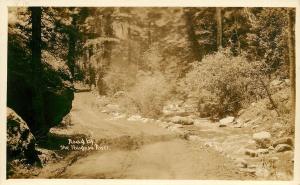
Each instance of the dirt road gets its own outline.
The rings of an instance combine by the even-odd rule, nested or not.
[[[150,122],[146,123],[136,122],[130,122],[125,119],[115,120],[111,120],[109,115],[103,113],[95,107],[96,97],[89,92],[75,93],[75,98],[73,102],[73,108],[71,113],[73,126],[64,131],[69,134],[87,134],[91,138],[97,141],[106,140],[112,141],[106,143],[109,150],[104,150],[91,152],[77,160],[65,168],[56,178],[81,178],[124,179],[200,179],[204,180],[209,179],[235,179],[239,180],[251,178],[239,173],[232,160],[223,156],[218,152],[201,144],[186,140],[175,134]]]

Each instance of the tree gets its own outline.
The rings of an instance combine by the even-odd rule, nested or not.
[[[216,15],[217,31],[217,46],[218,48],[222,48],[222,41],[223,37],[222,36],[223,32],[222,25],[222,9],[221,7],[217,7],[216,10]]]
[[[288,63],[285,61],[288,60],[287,32],[288,24],[288,15],[285,8],[254,8],[249,11],[248,12],[251,21],[251,26],[250,30],[247,34],[247,45],[248,45],[246,49],[250,60],[258,60],[264,63],[265,66],[263,70],[271,77],[272,73],[274,75],[281,75],[285,78],[288,78]]]
[[[295,80],[295,55],[294,36],[294,9],[289,9],[288,12],[288,39],[289,57],[289,70],[291,90],[292,113],[291,115],[292,119],[292,124],[296,123],[295,122],[295,105],[296,99]]]
[[[76,8],[70,7],[72,8],[54,8],[52,15],[55,23],[55,27],[54,31],[55,31],[63,36],[63,41],[68,44],[64,44],[67,49],[66,56],[67,62],[71,75],[72,82],[76,76],[76,61],[80,55],[84,52],[82,48],[83,48],[84,41],[86,36],[84,25],[86,19],[90,13],[88,8]]]
[[[41,28],[42,12],[42,8],[40,7],[31,7],[30,9],[31,13],[32,33],[31,48],[32,54],[32,58],[31,63],[33,83],[32,82],[33,88],[32,106],[33,112],[33,124],[36,129],[36,133],[35,135],[39,138],[45,137],[45,133],[43,133],[46,127],[44,113],[44,105],[42,88],[43,84],[40,79],[43,72],[42,73],[41,56],[41,47],[42,43],[41,36]]]

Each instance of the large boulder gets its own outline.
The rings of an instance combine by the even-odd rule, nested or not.
[[[283,152],[292,150],[292,147],[290,145],[286,144],[279,144],[275,147],[274,151],[277,152]]]
[[[70,112],[72,105],[72,101],[74,97],[74,89],[71,82],[71,76],[65,61],[60,61],[59,58],[52,57],[49,53],[43,54],[42,63],[43,70],[40,77],[42,84],[39,88],[40,88],[42,94],[44,114],[45,125],[42,126],[35,123],[33,112],[33,105],[32,105],[34,93],[33,74],[30,63],[31,57],[30,52],[24,49],[21,42],[15,42],[15,38],[9,35],[8,42],[8,59],[7,102],[7,106],[13,109],[28,125],[33,135],[36,136],[40,135],[39,133],[46,135],[50,128],[60,123],[65,115],[66,115]]]
[[[70,111],[72,107],[72,101],[74,97],[73,89],[69,86],[60,86],[62,87],[52,88],[48,88],[48,89],[44,94],[44,103],[45,119],[49,129],[54,126],[58,125],[63,119]]]
[[[294,138],[288,137],[282,137],[284,138],[280,138],[274,141],[273,140],[272,146],[275,148],[277,145],[282,144],[286,144],[292,146],[293,146],[293,142],[294,144],[293,139]]]
[[[253,139],[256,143],[259,148],[268,148],[270,146],[271,142],[271,134],[269,132],[263,131],[261,132],[260,132],[253,134]]]
[[[219,127],[225,127],[229,125],[227,124],[231,124],[234,123],[235,118],[231,116],[227,116],[229,117],[224,118],[219,121]]]
[[[9,166],[11,161],[16,160],[21,160],[30,163],[34,163],[35,161],[39,161],[39,160],[37,152],[35,148],[35,138],[31,132],[25,121],[13,110],[9,108],[7,108],[7,156],[8,166]]]

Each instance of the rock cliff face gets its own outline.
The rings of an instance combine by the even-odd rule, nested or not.
[[[7,106],[13,109],[28,125],[34,136],[36,136],[39,125],[35,125],[33,121],[32,99],[33,95],[32,72],[30,62],[31,59],[30,50],[23,49],[22,42],[18,43],[12,34],[8,36],[8,71],[7,84]],[[43,51],[42,63],[43,61],[43,72],[41,76],[43,84],[41,88],[43,96],[44,112],[46,122],[46,126],[42,132],[43,133],[47,133],[50,128],[60,123],[64,116],[68,114],[72,106],[72,101],[74,97],[74,91],[70,81],[70,73],[64,62],[57,59],[47,52],[45,55]]]

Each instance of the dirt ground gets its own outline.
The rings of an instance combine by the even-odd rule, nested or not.
[[[254,177],[239,171],[234,164],[233,160],[221,154],[217,151],[204,145],[204,143],[195,142],[185,139],[179,134],[160,127],[156,124],[127,121],[126,119],[112,120],[109,115],[103,113],[95,107],[95,96],[91,96],[90,92],[75,93],[75,98],[73,102],[73,108],[71,112],[72,125],[65,128],[59,128],[52,130],[52,132],[69,136],[76,135],[85,135],[99,143],[108,147],[104,150],[94,151],[88,152],[74,151],[58,163],[50,164],[43,168],[41,172],[36,178],[90,178],[113,179],[218,179],[253,179]]]

